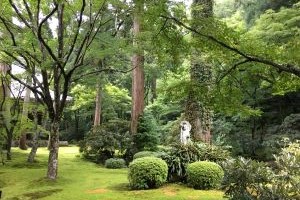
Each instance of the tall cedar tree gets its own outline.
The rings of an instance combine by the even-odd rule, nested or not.
[[[142,28],[142,17],[144,6],[144,1],[142,0],[135,0],[134,3],[135,4],[133,16],[133,44],[136,49],[136,51],[132,57],[132,64],[133,68],[132,77],[132,99],[131,122],[131,133],[133,134],[137,133],[138,121],[139,116],[142,115],[144,108],[144,56],[139,39],[138,38],[141,32]]]

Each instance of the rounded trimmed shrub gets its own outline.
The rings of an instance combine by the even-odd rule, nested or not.
[[[128,178],[130,186],[133,189],[144,189],[157,188],[167,181],[168,167],[166,163],[166,162],[159,158],[153,157],[142,157],[144,158],[139,158],[130,163],[129,167],[129,171]]]
[[[107,168],[114,169],[123,168],[127,165],[125,165],[125,161],[124,159],[116,158],[109,158],[111,159],[107,159],[105,162],[105,167]]]
[[[192,163],[187,166],[187,182],[189,186],[194,188],[197,189],[209,189],[216,188],[220,185],[222,180],[224,176],[224,172],[221,166],[213,162],[205,161],[199,161]]]
[[[133,159],[135,159],[145,157],[156,157],[156,152],[148,151],[139,151],[141,152],[136,152],[138,153],[134,154]]]

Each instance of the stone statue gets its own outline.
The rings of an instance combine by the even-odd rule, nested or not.
[[[187,121],[182,121],[180,124],[180,130],[181,128],[180,137],[180,142],[185,145],[192,140],[190,140],[190,136],[191,124]]]

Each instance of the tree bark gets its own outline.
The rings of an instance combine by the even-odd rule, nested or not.
[[[12,138],[11,125],[11,121],[10,102],[10,93],[9,86],[10,88],[10,83],[8,79],[6,79],[6,74],[10,67],[6,64],[2,63],[0,63],[0,113],[2,121],[6,134],[6,149],[7,153],[6,154],[7,160],[11,160],[11,147],[13,136]]]
[[[157,97],[157,78],[155,74],[152,78],[151,83],[151,95],[152,93],[151,99],[151,103],[155,103],[154,102]]]
[[[211,143],[211,132],[212,116],[212,112],[199,98],[197,93],[191,88],[189,92],[186,104],[185,112],[185,116],[186,120],[190,122],[192,126],[191,135],[194,141],[202,141],[207,143]],[[206,61],[202,52],[193,48],[192,47],[190,76],[192,87],[196,84],[200,86],[206,93],[210,93],[209,92],[211,86],[212,74],[210,65]],[[191,27],[197,26],[197,19],[212,17],[213,9],[213,0],[194,0],[193,3],[192,15],[194,22]],[[203,99],[207,94],[204,94],[202,98]],[[192,40],[194,39],[194,35],[192,35]]]
[[[31,90],[28,88],[26,88],[23,104],[23,107],[21,121],[21,135],[19,141],[19,148],[23,150],[27,150],[27,146],[26,143],[27,139],[26,138],[26,134],[27,130],[23,128],[24,123],[27,123],[28,119],[28,109],[30,102],[30,96]],[[29,77],[27,77],[27,84],[31,85],[31,78]]]
[[[59,141],[59,121],[52,121],[51,124],[50,132],[49,149],[48,168],[47,174],[47,178],[52,179],[50,180],[55,180],[57,176],[58,166],[58,159]]]
[[[40,131],[38,130],[36,130],[33,140],[32,145],[32,147],[27,159],[27,162],[32,163],[34,162],[37,150],[39,146],[38,142],[39,142]]]
[[[11,160],[12,158],[11,154],[12,140],[13,139],[12,134],[8,134],[7,137],[6,152],[7,150],[6,154],[7,160]]]
[[[38,114],[36,110],[35,112],[35,116],[34,120],[35,124],[35,134],[33,139],[32,146],[31,150],[28,156],[27,162],[32,163],[34,162],[37,150],[39,146],[39,139],[41,132],[42,131],[38,130]],[[43,128],[45,128],[47,123],[47,118],[46,116],[47,112],[45,109],[43,122],[42,124]]]
[[[137,52],[133,55],[132,60],[133,71],[132,74],[132,99],[131,122],[131,133],[133,134],[137,133],[138,121],[140,115],[142,115],[144,108],[144,54],[139,41],[138,40],[138,36],[140,35],[141,31],[142,21],[142,17],[144,2],[143,0],[135,0],[134,2],[135,4],[133,20],[133,36],[134,38],[133,45],[137,50]]]
[[[97,87],[96,93],[95,108],[94,125],[94,127],[99,126],[101,122],[101,112],[102,96],[102,88],[99,82],[96,87]]]

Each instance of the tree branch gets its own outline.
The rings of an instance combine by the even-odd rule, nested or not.
[[[9,0],[10,5],[12,6],[19,18],[29,29],[32,29],[32,27],[28,22],[26,19],[21,13],[17,7],[12,0]]]
[[[167,19],[173,20],[177,25],[181,26],[194,33],[202,37],[206,38],[231,51],[243,57],[249,61],[250,62],[256,62],[271,66],[275,68],[280,72],[285,72],[293,74],[299,77],[300,77],[300,67],[289,63],[281,64],[275,62],[264,58],[262,58],[256,55],[252,55],[245,53],[240,50],[225,43],[210,35],[207,35],[185,24],[175,17],[161,16],[162,18]]]
[[[90,41],[89,40],[89,39],[92,33],[96,23],[99,17],[101,12],[104,8],[106,3],[106,0],[104,0],[104,1],[99,9],[96,14],[94,19],[93,21],[90,16],[90,20],[91,20],[90,26],[86,34],[85,35],[83,40],[80,45],[76,56],[74,62],[74,67],[68,72],[66,76],[72,76],[73,72],[80,66],[83,64],[83,59],[86,52],[87,47],[89,46],[88,43],[90,43],[93,41],[94,37],[94,35]],[[98,33],[99,29],[99,26],[95,32],[96,33]],[[101,27],[101,24],[100,25]]]
[[[137,67],[133,67],[135,68],[132,68],[128,70],[119,70],[111,68],[107,68],[94,71],[83,74],[78,77],[74,79],[72,79],[72,82],[76,82],[82,78],[86,76],[87,76],[103,72],[116,73],[127,73],[132,71]]]
[[[10,29],[9,25],[7,24],[5,19],[4,18],[0,16],[0,19],[4,25],[6,29],[9,33],[10,34],[13,45],[13,46],[17,46],[14,34],[13,33]]]
[[[25,0],[23,0],[23,2],[25,6],[26,10],[31,21],[34,22],[33,15],[31,11],[27,1]]]
[[[222,80],[224,78],[234,70],[240,65],[250,62],[248,59],[246,59],[244,60],[239,62],[235,64],[221,76],[217,81],[217,83],[220,83]]]
[[[55,6],[53,10],[44,18],[38,26],[38,30],[37,35],[39,40],[46,49],[54,61],[59,65],[60,65],[60,63],[58,59],[54,54],[52,51],[52,50],[49,46],[45,41],[42,36],[42,27],[45,22],[58,10],[58,4],[55,4]]]
[[[29,85],[25,82],[18,78],[14,75],[11,73],[11,69],[7,71],[9,72],[8,73],[11,78],[18,82],[22,85],[28,88],[33,92],[39,94],[44,100],[44,96],[43,93],[38,90],[37,88],[33,87],[30,85]]]
[[[83,13],[85,9],[86,5],[86,1],[84,0],[82,0],[82,6],[80,11],[79,20],[78,20],[76,32],[72,43],[71,46],[71,47],[68,53],[67,54],[67,58],[66,56],[65,63],[67,63],[68,62],[71,55],[73,51],[78,38],[79,33],[82,23],[83,17]]]

